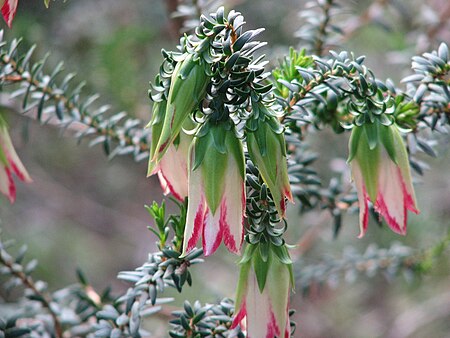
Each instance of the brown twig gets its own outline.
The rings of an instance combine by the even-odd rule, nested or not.
[[[55,332],[55,337],[59,338],[63,337],[63,330],[57,314],[52,310],[51,305],[51,300],[49,300],[48,296],[39,291],[31,277],[26,275],[23,271],[17,271],[14,267],[12,262],[4,259],[4,257],[0,254],[0,263],[9,269],[10,273],[21,280],[22,284],[36,295],[39,297],[39,302],[47,309],[51,316],[54,322]]]

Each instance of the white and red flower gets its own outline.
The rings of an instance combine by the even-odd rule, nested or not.
[[[188,201],[188,207],[183,249],[183,255],[195,248],[197,242],[201,236],[205,256],[213,254],[217,249],[222,241],[231,252],[239,253],[243,239],[243,226],[246,196],[245,191],[245,175],[244,156],[241,141],[236,137],[232,128],[227,130],[223,125],[212,125],[204,136],[195,138],[190,151]]]
[[[362,127],[354,127],[352,133],[350,141],[350,152],[349,161],[351,161],[352,176],[357,189],[360,211],[359,217],[360,221],[360,237],[364,236],[368,226],[368,201],[372,202],[376,211],[385,219],[389,227],[398,234],[405,235],[407,228],[407,210],[419,214],[411,178],[407,152],[398,128],[394,125],[387,126],[379,125],[377,131],[379,142],[369,142],[366,129]]]
[[[16,13],[18,2],[18,0],[4,0],[1,2],[0,0],[1,7],[1,11],[4,19],[8,26],[9,27],[11,28],[12,24],[12,22]]]
[[[252,257],[246,262],[242,264],[236,300],[235,316],[231,327],[233,328],[240,324],[242,329],[246,332],[246,337],[251,338],[287,338],[291,337],[289,318],[289,300],[292,278],[291,264],[286,264],[280,261],[276,255],[270,249],[267,262]],[[257,280],[261,278],[261,271],[266,271],[265,281],[262,291],[260,281]],[[269,265],[264,268],[262,266],[258,273],[258,265]],[[252,255],[258,252],[260,248],[257,248]]]
[[[178,200],[182,202],[188,195],[188,159],[189,147],[192,141],[193,137],[181,131],[179,137],[177,144],[171,144],[164,156],[158,164],[149,175],[157,174],[162,188],[165,195],[171,194]]]
[[[0,192],[9,198],[10,202],[13,203],[16,198],[16,189],[12,174],[14,173],[20,180],[28,183],[32,181],[27,171],[18,156],[13,146],[6,126],[4,122],[0,120]]]

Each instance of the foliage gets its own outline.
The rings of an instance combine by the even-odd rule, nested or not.
[[[297,33],[304,49],[292,49],[269,73],[264,56],[257,55],[266,42],[256,41],[264,29],[244,30],[244,17],[233,9],[226,14],[223,7],[208,15],[217,1],[181,1],[171,14],[183,35],[176,51],[162,51],[163,62],[149,92],[153,105],[152,132],[143,121],[125,112],[112,113],[110,105],[98,104],[99,94],[83,94],[84,83],[74,84],[74,73],[65,74],[62,62],[51,69],[47,65],[48,55],[37,61],[34,46],[23,52],[20,39],[0,40],[0,90],[18,101],[25,116],[70,131],[80,140],[88,137],[90,146],[101,144],[107,156],[130,155],[137,161],[162,157],[165,151],[151,146],[180,142],[177,138],[186,120],[193,124],[191,152],[195,152],[194,168],[208,165],[208,155],[214,150],[221,154],[232,148],[225,135],[229,131],[245,151],[245,238],[247,249],[240,263],[254,259],[257,282],[262,292],[267,276],[269,255],[290,268],[294,260],[293,275],[297,289],[306,294],[318,286],[336,286],[341,279],[350,284],[361,274],[371,277],[381,274],[391,281],[402,273],[410,280],[430,271],[438,257],[447,254],[449,236],[427,250],[396,243],[385,249],[372,244],[362,251],[349,247],[339,258],[327,256],[310,264],[304,257],[291,260],[285,232],[288,226],[283,207],[290,196],[282,182],[284,167],[300,214],[324,209],[333,219],[333,236],[338,237],[345,225],[345,214],[357,212],[357,193],[345,180],[345,171],[327,178],[315,167],[320,155],[309,150],[310,136],[329,130],[344,140],[349,130],[373,124],[400,127],[411,167],[419,175],[425,175],[427,164],[418,159],[437,156],[436,139],[447,132],[450,124],[450,59],[448,46],[442,41],[435,50],[412,57],[411,72],[397,85],[392,79],[380,80],[365,62],[365,57],[339,48],[340,44],[352,34],[333,21],[341,12],[341,6],[334,0],[310,1],[301,14],[305,21]],[[156,237],[158,252],[149,253],[147,260],[133,271],[121,271],[117,278],[131,285],[125,293],[116,295],[108,288],[98,293],[80,270],[77,283],[53,292],[45,282],[32,278],[38,262],[33,259],[24,264],[25,246],[14,253],[11,241],[0,240],[0,265],[4,291],[14,295],[15,312],[11,316],[0,320],[0,336],[9,337],[33,336],[138,337],[150,335],[144,327],[145,318],[155,315],[174,298],[164,297],[165,290],[171,288],[180,292],[195,282],[194,265],[202,263],[202,248],[185,253],[184,246],[189,200],[174,201],[179,213],[167,215],[164,201],[160,206],[155,202],[146,208],[156,226],[148,229]],[[216,304],[184,303],[183,309],[174,311],[169,333],[170,337],[245,337],[245,328],[233,326],[234,302],[227,297]],[[159,136],[155,126],[167,118],[167,103],[186,107],[187,113],[180,117],[174,108],[169,130],[162,124]],[[369,145],[384,142],[379,134],[367,132]],[[381,224],[376,209],[371,205],[371,215]],[[268,152],[276,159],[276,166],[265,157]]]

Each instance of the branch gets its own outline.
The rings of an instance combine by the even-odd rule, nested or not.
[[[33,294],[32,299],[41,303],[43,307],[47,309],[52,318],[54,323],[55,335],[57,338],[61,338],[63,336],[63,332],[61,324],[57,314],[56,314],[52,308],[51,303],[52,302],[47,295],[42,292],[36,285],[32,277],[25,273],[33,269],[29,268],[34,264],[24,268],[20,263],[21,258],[17,258],[15,262],[10,255],[5,251],[3,243],[0,242],[0,265],[4,266],[7,270],[10,275],[15,277],[19,279],[24,287],[30,290]],[[22,255],[19,255],[19,257],[24,255],[25,248]]]
[[[38,62],[32,64],[30,61],[35,47],[30,48],[26,53],[22,54],[17,51],[21,41],[15,39],[11,42],[8,51],[5,42],[0,39],[0,84],[3,91],[7,86],[20,85],[20,88],[14,91],[10,96],[22,98],[22,107],[25,113],[36,108],[36,115],[32,117],[44,123],[57,121],[60,127],[67,128],[76,123],[79,130],[76,136],[80,139],[88,135],[94,135],[98,136],[90,143],[95,144],[102,143],[105,152],[111,157],[118,155],[132,154],[137,162],[148,157],[150,132],[142,127],[142,121],[131,117],[125,112],[116,113],[109,117],[104,114],[111,109],[106,104],[96,109],[90,107],[99,97],[96,93],[82,100],[81,93],[84,83],[80,83],[73,90],[69,88],[75,74],[67,74],[58,86],[56,79],[63,69],[63,63],[59,63],[51,74],[45,74],[43,70],[47,57]]]

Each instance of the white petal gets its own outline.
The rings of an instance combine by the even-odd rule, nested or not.
[[[377,210],[385,219],[391,229],[400,234],[406,234],[406,209],[403,191],[401,173],[397,165],[383,154],[383,157],[380,164],[380,171],[378,192],[377,199],[375,206]]]
[[[269,269],[267,279],[266,287],[271,304],[271,310],[276,320],[275,326],[279,328],[279,332],[283,333],[287,330],[290,336],[290,326],[286,327],[286,323],[289,323],[288,307],[290,292],[290,275],[288,266],[277,261],[278,262],[273,261]]]
[[[358,237],[360,238],[364,235],[367,230],[368,222],[368,198],[361,170],[357,162],[353,161],[351,165],[352,177],[354,181],[356,187],[359,205],[359,219],[360,233]]]
[[[188,195],[188,179],[187,156],[180,148],[177,150],[174,145],[171,145],[166,153],[159,163],[159,167],[161,174],[158,171],[158,174],[162,187],[164,182],[161,182],[161,175],[163,176],[165,187],[165,195],[169,190],[174,196],[174,197],[181,201]]]
[[[220,226],[220,222],[221,212],[218,210],[215,211],[217,212],[213,215],[210,209],[207,209],[205,216],[205,223],[203,233],[203,245],[204,255],[208,256],[212,254],[216,251],[220,244],[222,239],[222,230]]]
[[[230,155],[225,181],[225,190],[220,209],[221,217],[220,219],[221,227],[223,233],[224,243],[231,252],[239,253],[242,244],[244,228],[243,227],[245,207],[245,187],[244,182],[239,172],[238,166],[236,165],[234,157]]]
[[[200,236],[203,231],[204,223],[205,209],[206,205],[201,180],[201,170],[199,169],[189,173],[189,194],[187,214],[186,225],[184,234],[183,251],[183,255],[185,255],[194,248]]]
[[[277,332],[270,332],[273,331],[271,324],[272,322],[270,307],[270,302],[266,287],[261,295],[259,291],[259,287],[258,287],[255,274],[251,272],[249,275],[249,284],[246,301],[247,317],[247,338],[265,338],[269,336],[274,337]]]

